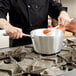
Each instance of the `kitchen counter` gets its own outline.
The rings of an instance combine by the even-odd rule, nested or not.
[[[0,48],[10,47],[9,46],[9,36],[5,36],[3,35],[5,32],[5,30],[0,30]]]

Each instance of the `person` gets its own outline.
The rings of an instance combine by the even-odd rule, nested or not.
[[[23,33],[30,34],[30,31],[34,29],[41,28],[47,28],[48,16],[49,15],[53,18],[58,20],[58,24],[61,25],[67,25],[70,20],[70,18],[68,14],[63,7],[62,4],[61,4],[54,0],[0,0],[0,27],[5,30],[8,35],[9,35],[11,41],[11,39],[12,39],[10,46],[12,47],[25,45],[33,43],[32,42],[30,37],[23,37]],[[8,12],[9,14],[9,21],[7,21],[6,16]]]

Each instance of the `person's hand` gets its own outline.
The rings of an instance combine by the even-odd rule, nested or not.
[[[5,30],[7,34],[8,34],[10,38],[14,39],[18,39],[23,37],[23,33],[21,28],[19,28],[15,27],[9,23],[6,19],[0,18],[0,27]]]
[[[63,26],[64,26],[68,25],[71,20],[71,19],[66,11],[61,11],[59,16],[58,19],[58,25]]]
[[[23,34],[22,29],[12,26],[7,26],[5,29],[6,33],[8,34],[10,38],[15,39],[17,39],[22,38]]]

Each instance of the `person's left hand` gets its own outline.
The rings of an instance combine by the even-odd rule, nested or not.
[[[61,11],[59,16],[58,19],[58,25],[63,26],[64,26],[68,25],[71,20],[71,19],[67,12],[65,11]]]

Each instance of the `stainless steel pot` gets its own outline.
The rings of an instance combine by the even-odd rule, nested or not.
[[[43,34],[43,30],[46,29],[46,28],[42,29],[36,29],[31,31],[31,35],[32,41],[34,48],[35,52],[42,54],[53,54],[59,52],[61,50],[64,37],[64,32],[58,29],[53,28],[51,32],[47,34]]]

